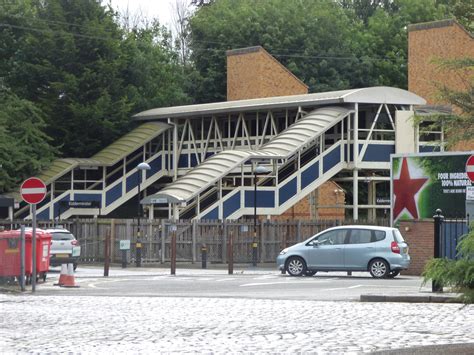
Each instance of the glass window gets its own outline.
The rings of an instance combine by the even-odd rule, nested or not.
[[[403,237],[398,229],[394,229],[393,231],[394,239],[397,243],[402,243],[404,242],[404,238]]]
[[[53,240],[74,240],[75,238],[72,234],[68,233],[51,233],[52,239]]]
[[[348,230],[342,229],[339,230],[336,230],[330,231],[321,235],[317,238],[319,246],[320,245],[329,245],[344,244],[345,237]]]
[[[385,231],[374,231],[375,235],[375,241],[380,241],[384,240],[386,235]]]
[[[349,244],[357,244],[370,243],[372,240],[372,232],[371,230],[357,229],[352,229],[350,235]]]

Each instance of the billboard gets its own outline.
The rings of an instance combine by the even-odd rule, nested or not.
[[[466,187],[474,186],[466,173],[466,162],[474,153],[472,152],[403,154],[391,156],[391,214],[393,222],[406,219],[421,219],[432,218],[438,208],[442,210],[445,217],[464,217],[466,213]]]

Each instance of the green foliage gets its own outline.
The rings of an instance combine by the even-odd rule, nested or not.
[[[52,144],[59,148],[63,156],[80,157],[89,157],[131,129],[134,123],[131,118],[134,113],[151,107],[172,105],[186,101],[176,55],[172,52],[169,33],[157,24],[144,29],[137,29],[127,32],[118,25],[117,16],[113,11],[102,6],[100,1],[90,0],[78,1],[56,0],[47,0],[39,2],[24,2],[22,7],[7,7],[0,17],[1,22],[8,24],[1,28],[0,39],[0,72],[4,73],[5,83],[20,97],[28,99],[45,114],[48,134],[53,138]]]
[[[199,9],[190,20],[192,57],[199,75],[193,95],[197,102],[224,101],[226,91],[225,50],[261,45],[309,86],[311,93],[333,90],[384,85],[407,88],[407,24],[443,19],[449,14],[444,5],[437,5],[435,0],[356,1],[308,0],[293,1],[279,0],[256,1],[248,0],[233,1],[229,0],[220,0]]]
[[[19,98],[9,90],[4,87],[0,86],[0,135],[0,192],[10,191],[19,185],[24,179],[33,175],[52,161],[55,151],[48,143],[51,139],[43,132],[46,126],[43,113],[29,101]]]
[[[422,275],[424,278],[424,284],[431,280],[444,287],[451,287],[453,291],[462,293],[462,300],[467,303],[474,303],[474,223],[472,223],[468,234],[464,235],[458,245],[458,260],[449,260],[445,258],[439,259],[431,259],[426,265]]]

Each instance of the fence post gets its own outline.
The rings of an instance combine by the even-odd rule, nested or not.
[[[115,219],[111,219],[110,233],[111,233],[110,252],[110,256],[111,262],[114,262],[115,258],[115,237],[116,233],[115,226]]]
[[[223,221],[222,219],[222,224],[219,225],[218,229],[220,232],[219,234],[223,237],[221,238],[222,251],[222,262],[225,263],[227,262],[227,226],[224,219]]]
[[[436,215],[433,216],[434,222],[434,258],[440,258],[441,254],[441,249],[442,225],[444,217],[440,214],[442,213],[441,209],[437,209],[436,211]],[[434,280],[433,279],[432,286],[432,292],[441,292],[443,291],[443,287]]]
[[[162,220],[161,225],[162,225],[161,232],[161,263],[165,263],[165,247],[166,243],[165,238],[167,237],[167,233],[165,232],[166,228],[166,225],[165,220]]]
[[[261,249],[260,256],[260,262],[263,263],[266,261],[266,254],[265,241],[268,237],[268,220],[263,220],[260,226],[260,236],[259,234],[260,240],[260,251]]]
[[[196,220],[192,220],[192,263],[194,264],[196,261]]]
[[[228,256],[228,274],[233,274],[233,231],[231,230],[229,234],[228,243],[229,241]]]
[[[109,276],[110,256],[110,248],[111,236],[110,229],[108,229],[106,233],[104,249],[104,277],[108,277]]]

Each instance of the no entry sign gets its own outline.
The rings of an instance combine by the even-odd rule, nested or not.
[[[473,183],[474,181],[474,155],[473,155],[469,157],[466,163],[466,172],[469,178]]]
[[[24,181],[21,186],[20,191],[23,200],[30,204],[37,204],[41,202],[45,198],[47,190],[45,185],[43,181],[36,177],[32,177]]]

